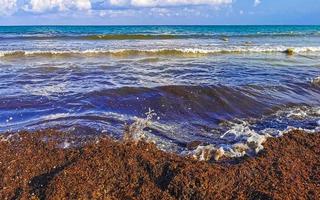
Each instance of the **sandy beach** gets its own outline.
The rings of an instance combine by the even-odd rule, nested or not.
[[[320,199],[320,134],[308,134],[298,131],[293,131],[280,138],[272,138],[268,139],[263,150],[255,157],[248,157],[233,159],[223,159],[217,162],[202,162],[159,151],[153,144],[116,141],[106,137],[94,138],[83,140],[70,135],[50,130],[31,133],[22,133],[2,136],[0,144],[0,199],[7,199],[256,199]]]

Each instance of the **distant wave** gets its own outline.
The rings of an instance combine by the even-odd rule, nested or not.
[[[189,38],[198,39],[218,39],[238,37],[244,38],[275,37],[290,37],[313,36],[320,36],[320,32],[270,32],[271,33],[263,32],[258,32],[256,33],[206,33],[201,34],[195,33],[185,34],[142,34],[144,33],[138,34],[98,34],[86,35],[80,34],[70,35],[66,34],[64,35],[60,35],[48,34],[50,35],[42,34],[38,34],[16,35],[7,35],[0,36],[0,40],[11,39],[36,40],[58,39],[65,40],[73,39],[84,40],[159,40],[163,39],[167,40],[174,39],[191,39]]]
[[[100,49],[78,50],[64,50],[30,51],[19,50],[7,51],[0,51],[0,57],[23,57],[38,56],[47,57],[62,56],[62,57],[82,55],[85,56],[117,56],[121,57],[136,56],[183,56],[187,57],[198,56],[204,56],[224,54],[231,54],[254,53],[284,53],[288,52],[288,48],[292,53],[301,53],[316,52],[320,52],[320,47],[296,47],[292,48],[283,46],[257,47],[252,47],[241,46],[237,47],[224,48],[208,49],[187,48],[175,49],[146,49],[142,50],[136,49],[122,49],[116,50]]]
[[[320,33],[311,33],[289,32],[285,32],[283,33],[259,33],[237,34],[160,34],[156,35],[146,34],[114,34],[96,35],[92,35],[81,37],[81,39],[96,40],[144,40],[165,39],[186,39],[190,38],[197,39],[222,39],[230,37],[230,38],[235,37],[247,37],[251,38],[258,37],[266,37],[270,36],[277,37],[290,37],[307,36],[305,35],[311,36],[315,36],[319,35],[320,37]]]
[[[94,40],[143,40],[162,39],[174,39],[181,38],[185,38],[188,36],[178,35],[168,35],[170,34],[162,35],[153,35],[135,34],[113,34],[111,35],[94,35],[82,37],[83,39]]]
[[[83,34],[75,35],[47,35],[41,34],[37,35],[36,34],[32,35],[16,35],[0,36],[0,40],[11,39],[33,40],[53,40],[51,39],[60,40],[68,40],[72,39],[77,40],[157,40],[166,39],[166,40],[170,39],[195,38],[206,38],[211,37],[213,36],[197,35],[186,35],[164,34],[160,34],[156,35],[152,34],[108,34],[86,35],[81,35]]]
[[[249,38],[256,37],[270,37],[268,36],[277,37],[293,37],[310,36],[320,36],[320,32],[269,32],[271,33],[263,32],[259,32],[257,33],[239,34],[235,34],[230,36],[233,37],[251,37]]]

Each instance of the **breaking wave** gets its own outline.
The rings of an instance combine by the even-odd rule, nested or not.
[[[202,33],[179,34],[175,33],[153,34],[140,33],[124,34],[88,34],[84,35],[58,34],[49,34],[39,33],[16,35],[5,35],[0,37],[0,40],[12,39],[35,40],[68,40],[72,39],[81,40],[159,40],[166,39],[164,40],[179,39],[221,39],[226,37],[229,38],[252,38],[275,37],[292,37],[311,36],[315,37],[320,36],[320,32],[296,32],[293,31],[289,32],[269,32],[235,33],[237,32],[231,33],[206,33],[200,34]]]
[[[107,35],[94,35],[86,36],[82,37],[82,39],[95,40],[147,40],[164,39],[174,39],[183,38],[187,38],[188,36],[180,35],[153,35],[135,34],[109,34]],[[189,37],[193,37],[191,36],[189,36]]]
[[[320,121],[316,121],[320,119],[320,107],[294,106],[295,107],[284,108],[279,110],[267,117],[258,118],[254,120],[237,119],[221,124],[220,137],[215,138],[215,143],[196,141],[186,144],[180,153],[183,155],[187,155],[201,161],[217,161],[223,157],[241,157],[246,155],[250,156],[254,156],[264,149],[264,144],[268,138],[281,137],[293,130],[301,130],[311,134],[320,132]],[[152,117],[157,115],[151,110],[146,114],[146,118],[137,118],[134,123],[126,128],[124,140],[129,139],[133,141],[145,141],[154,143],[161,149],[167,151],[175,150],[174,143],[166,141],[153,135],[151,131],[146,131],[146,128],[152,128],[156,120],[152,120]],[[286,124],[287,126],[283,128],[269,126],[259,130],[257,127],[260,123],[264,123],[271,120],[268,118],[274,118],[280,123]],[[308,124],[315,122],[312,128],[304,127],[300,125],[296,126],[289,126],[291,120],[296,120]]]
[[[173,49],[146,49],[142,50],[136,49],[120,49],[116,50],[100,49],[76,50],[56,50],[34,51],[17,50],[9,51],[0,51],[0,57],[22,57],[39,56],[43,57],[64,56],[75,56],[79,55],[88,56],[118,56],[122,57],[131,56],[187,56],[206,56],[224,54],[233,54],[256,53],[286,53],[290,52],[290,54],[295,53],[301,53],[320,52],[320,47],[287,47],[283,46],[249,47],[244,47],[230,47],[226,48],[206,49],[189,48]]]
[[[107,133],[117,139],[122,138],[135,141],[143,140],[155,143],[159,149],[184,155],[188,155],[200,160],[219,160],[222,156],[231,157],[240,157],[246,155],[255,155],[263,149],[264,142],[270,137],[278,137],[284,135],[288,130],[301,128],[309,132],[320,131],[320,107],[314,105],[319,105],[319,88],[309,82],[275,86],[269,86],[247,85],[235,87],[218,85],[208,86],[164,86],[152,88],[132,87],[125,87],[113,89],[102,89],[85,93],[80,93],[74,96],[63,95],[56,99],[46,98],[39,98],[39,96],[47,96],[58,91],[47,88],[39,93],[32,91],[29,100],[22,103],[18,97],[4,97],[2,106],[7,109],[26,108],[32,109],[41,106],[50,106],[49,111],[40,115],[31,117],[19,122],[19,116],[10,115],[5,123],[0,123],[0,129],[16,131],[10,128],[19,128],[31,130],[37,130],[41,128],[51,128],[73,132],[79,135]],[[188,144],[193,141],[199,141],[199,145],[193,149],[187,149]],[[51,112],[52,107],[62,107],[64,112]],[[63,103],[70,101],[75,98],[79,102],[75,105]],[[88,111],[74,112],[75,108],[86,107]]]

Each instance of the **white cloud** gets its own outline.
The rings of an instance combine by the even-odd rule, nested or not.
[[[128,9],[126,10],[103,10],[99,12],[99,16],[101,17],[105,17],[106,16],[111,18],[128,17],[133,17],[137,15],[142,14],[141,11],[137,10]],[[144,14],[146,14],[145,12]]]
[[[261,5],[261,0],[255,0],[254,3],[254,5],[255,7],[259,5],[260,3]]]
[[[92,4],[95,3],[95,10],[99,10],[101,11],[100,15],[103,16],[107,14],[103,10],[112,10],[116,7],[123,7],[128,10],[138,8],[165,8],[179,6],[206,5],[215,6],[231,4],[235,0],[100,0],[102,1],[94,0],[0,0],[0,15],[10,15],[17,11],[21,9],[28,12],[40,13],[53,12],[62,12],[78,10],[89,11],[92,9]],[[164,10],[160,10],[162,15],[169,15]],[[99,2],[104,2],[104,4],[99,4]],[[259,2],[261,0],[254,0]],[[125,12],[122,10],[118,12]]]
[[[30,0],[29,4],[25,7],[25,10],[35,12],[43,12],[48,11],[53,9],[57,9],[60,11],[66,11],[72,9],[84,10],[88,10],[91,9],[91,4],[90,0]]]
[[[90,0],[74,0],[75,4],[77,8],[77,9],[82,10],[87,10],[91,9],[91,4]]]
[[[0,15],[8,15],[15,11],[17,4],[17,0],[0,0]]]
[[[144,7],[151,7],[166,6],[170,6],[189,5],[217,5],[228,4],[232,3],[233,0],[109,0],[109,3],[114,6],[125,6]]]

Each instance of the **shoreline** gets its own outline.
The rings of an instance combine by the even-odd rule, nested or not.
[[[310,134],[299,131],[292,131],[279,138],[269,138],[264,145],[264,149],[255,157],[248,157],[228,159],[210,163],[198,161],[158,150],[154,144],[115,141],[107,137],[102,136],[97,139],[92,138],[87,141],[65,142],[69,141],[75,141],[73,137],[66,134],[52,130],[46,130],[41,132],[13,134],[9,137],[3,136],[0,142],[0,199],[7,199],[144,199],[320,199],[320,134]]]

